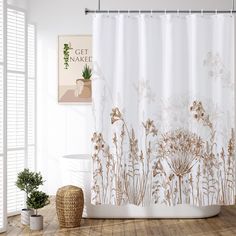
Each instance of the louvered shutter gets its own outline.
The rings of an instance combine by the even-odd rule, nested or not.
[[[27,89],[26,53],[26,19],[25,12],[17,10],[9,7],[7,10],[7,207],[8,215],[16,214],[18,212],[24,207],[24,196],[23,192],[19,191],[15,185],[15,182],[17,177],[17,173],[23,170],[27,165],[26,161],[27,159]]]
[[[36,110],[36,52],[35,25],[26,25],[26,15],[24,11],[10,7],[6,8],[6,0],[0,0],[0,232],[5,232],[7,223],[7,214],[12,215],[18,213],[24,206],[24,193],[19,191],[15,185],[18,172],[23,170],[26,166],[32,170],[35,170],[36,132],[35,126],[36,122],[35,114]],[[29,56],[30,61],[26,60]]]
[[[3,123],[4,115],[4,108],[3,85],[4,84],[3,77],[3,66],[1,62],[0,65],[0,231],[1,233],[4,229],[4,197],[5,193],[4,184],[4,177],[5,179],[4,173],[4,169],[5,165],[4,160],[4,146],[3,148],[4,142],[3,138],[4,134],[4,127]]]
[[[33,171],[36,169],[36,63],[35,65],[36,57],[36,39],[35,35],[36,35],[35,25],[31,24],[28,24],[28,156],[28,160],[27,165],[28,163],[28,168]]]
[[[5,81],[4,76],[5,72],[4,70],[6,66],[5,65],[4,60],[5,56],[4,43],[4,24],[5,26],[4,10],[6,2],[5,0],[0,0],[0,233],[6,230],[6,226],[7,222],[6,217],[6,167],[6,142],[4,138],[6,135],[5,122],[6,118],[5,115],[6,103],[5,98],[6,94],[4,90],[5,85]]]

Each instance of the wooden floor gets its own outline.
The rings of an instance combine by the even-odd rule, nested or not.
[[[20,223],[20,216],[9,217],[9,225],[7,233],[0,234],[0,236],[9,235],[15,236],[20,235],[52,235],[67,236],[71,235],[89,236],[87,235],[96,236],[115,235],[130,236],[134,235],[141,236],[151,235],[164,236],[183,236],[187,235],[200,236],[204,235],[211,236],[224,235],[222,236],[236,235],[236,206],[232,206],[222,207],[222,211],[218,216],[206,219],[161,219],[126,219],[128,220],[120,219],[82,219],[81,226],[82,227],[69,229],[60,229],[59,227],[55,209],[55,202],[52,198],[51,204],[43,209],[39,212],[44,216],[44,231],[32,231],[27,227],[22,226]]]

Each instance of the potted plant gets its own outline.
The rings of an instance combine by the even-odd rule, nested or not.
[[[82,72],[82,75],[85,81],[88,81],[86,82],[90,81],[90,79],[92,75],[92,70],[86,63]]]
[[[21,214],[21,223],[27,225],[29,225],[30,219],[30,215],[33,214],[33,210],[28,206],[27,201],[31,192],[37,189],[38,189],[39,186],[43,184],[43,182],[42,175],[39,173],[29,171],[29,169],[24,169],[22,172],[18,173],[16,184],[16,185],[20,190],[25,192],[26,194],[26,208],[22,209]]]
[[[42,208],[50,203],[49,198],[49,196],[45,193],[41,191],[33,191],[27,200],[27,205],[31,207],[31,208],[35,210],[35,214],[32,214],[30,217],[30,229],[33,230],[42,230],[43,228],[43,217],[42,215],[38,215],[38,209]]]
[[[91,95],[91,84],[92,70],[86,63],[85,65],[82,72],[82,77],[84,78],[78,79],[76,81],[76,85],[75,96],[78,97],[84,90],[86,94],[86,97],[90,97]]]

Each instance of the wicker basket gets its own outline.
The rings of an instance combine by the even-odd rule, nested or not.
[[[56,209],[60,227],[79,227],[80,225],[81,220],[83,211],[84,203],[84,198],[82,189],[75,186],[70,185],[59,188],[56,195]]]

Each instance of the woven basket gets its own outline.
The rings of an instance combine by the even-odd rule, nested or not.
[[[60,227],[79,227],[80,225],[81,220],[83,211],[84,203],[84,198],[82,189],[78,187],[70,185],[59,188],[56,195],[56,209]]]

